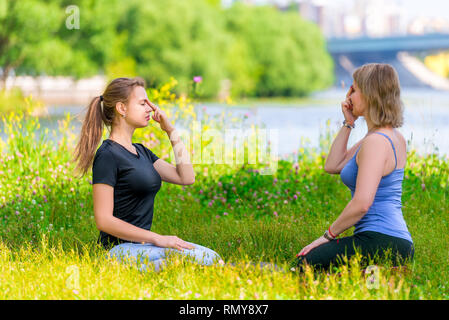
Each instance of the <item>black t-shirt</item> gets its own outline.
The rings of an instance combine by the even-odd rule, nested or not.
[[[111,185],[114,189],[114,201],[113,216],[143,229],[150,230],[152,224],[154,201],[155,197],[161,186],[161,177],[155,169],[153,165],[159,158],[149,149],[139,143],[132,143],[137,151],[138,155],[134,154],[120,144],[107,138],[98,149],[94,158],[92,170],[92,184],[101,183]],[[110,248],[114,245],[124,242],[130,242],[113,236],[101,231],[98,241],[106,248]]]

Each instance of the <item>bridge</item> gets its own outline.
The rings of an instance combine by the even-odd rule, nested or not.
[[[327,44],[328,51],[334,59],[335,65],[335,75],[337,84],[352,82],[352,73],[358,66],[371,62],[388,63],[394,66],[398,73],[402,87],[433,87],[438,89],[449,90],[449,80],[437,76],[428,70],[420,60],[413,55],[426,55],[449,49],[449,34],[425,34],[427,35],[402,36],[378,38],[360,37],[362,38],[336,38],[328,39]]]

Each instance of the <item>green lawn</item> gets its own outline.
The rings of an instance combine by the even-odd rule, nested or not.
[[[377,285],[373,287],[354,258],[351,268],[343,266],[328,273],[312,273],[298,274],[289,270],[299,250],[318,237],[340,213],[350,198],[350,193],[337,176],[326,174],[322,168],[325,154],[310,149],[299,153],[297,170],[291,161],[281,161],[276,175],[261,175],[252,168],[209,166],[194,166],[198,176],[194,185],[186,187],[164,184],[156,199],[152,230],[158,233],[176,235],[186,240],[209,247],[220,254],[225,264],[212,267],[203,267],[175,259],[163,272],[139,272],[136,266],[119,264],[105,259],[105,251],[94,244],[98,235],[93,218],[91,175],[79,180],[72,176],[73,166],[69,158],[73,140],[69,134],[56,145],[44,140],[34,142],[33,133],[39,125],[35,118],[26,120],[19,118],[4,119],[11,130],[8,141],[0,141],[0,299],[285,299],[447,299],[449,294],[449,242],[448,159],[432,155],[423,157],[410,152],[405,174],[403,198],[403,213],[415,244],[415,258],[405,271],[381,266]],[[285,271],[252,268],[249,262],[274,262]],[[343,234],[351,235],[352,229]]]

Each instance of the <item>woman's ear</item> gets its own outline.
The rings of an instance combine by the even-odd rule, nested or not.
[[[120,116],[121,114],[122,116],[126,114],[126,107],[124,103],[122,102],[117,102],[116,105],[116,109]]]

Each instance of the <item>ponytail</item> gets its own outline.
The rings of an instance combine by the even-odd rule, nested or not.
[[[82,178],[87,173],[93,162],[98,145],[103,136],[104,124],[112,131],[112,125],[116,115],[115,104],[121,102],[127,104],[130,96],[134,87],[139,86],[145,87],[145,81],[137,76],[136,78],[118,78],[113,80],[107,87],[103,94],[92,99],[87,109],[87,113],[84,119],[78,143],[75,148],[72,161],[77,162],[75,171],[81,175],[74,175],[78,178]]]
[[[75,148],[73,160],[78,163],[75,169],[80,176],[76,174],[76,178],[80,178],[86,174],[92,164],[97,147],[103,135],[104,123],[104,117],[101,105],[102,103],[99,97],[94,97],[91,101],[88,107],[87,112],[82,127],[79,141]]]

